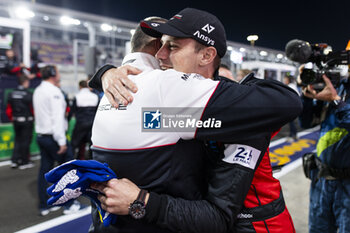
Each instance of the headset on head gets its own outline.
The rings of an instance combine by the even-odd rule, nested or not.
[[[56,67],[51,65],[49,65],[48,68],[48,73],[50,77],[55,77],[56,75]]]
[[[52,77],[56,77],[57,73],[56,71],[56,67],[52,65],[48,65],[44,67],[42,71],[42,75],[47,78]]]

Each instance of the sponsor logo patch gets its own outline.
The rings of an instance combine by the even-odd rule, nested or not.
[[[206,25],[202,27],[202,30],[208,33],[209,34],[216,28],[208,24],[206,24]]]
[[[118,108],[116,108],[111,104],[107,104],[99,105],[98,107],[98,111],[102,111],[117,110],[127,110],[127,106],[123,105],[124,104],[119,103]]]
[[[203,34],[202,35],[198,29],[193,35],[195,36],[209,45],[213,46],[215,45],[215,41],[210,38],[207,36]]]
[[[181,76],[181,80],[182,79],[186,81],[189,77],[189,74],[184,74]]]
[[[240,219],[249,219],[253,218],[253,215],[251,214],[245,214],[241,213],[237,215],[237,218]]]
[[[195,78],[200,80],[204,80],[206,79],[202,76],[198,74],[192,74],[192,78]]]
[[[152,23],[150,24],[154,27],[157,27],[161,25],[158,23]]]
[[[252,147],[246,145],[236,144],[230,144],[232,145],[228,145],[224,152],[225,156],[223,160],[224,161],[228,163],[234,164],[238,164],[251,169],[255,169],[258,160],[260,155],[261,151],[258,150]]]

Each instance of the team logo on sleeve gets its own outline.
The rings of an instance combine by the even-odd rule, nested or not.
[[[224,152],[225,156],[223,160],[224,161],[228,163],[234,164],[238,164],[244,166],[248,168],[255,169],[257,163],[260,155],[261,153],[262,152],[252,147],[246,145],[236,144],[232,144],[227,146]]]
[[[143,114],[143,128],[146,129],[160,129],[161,127],[161,117],[162,113],[158,110],[156,111],[144,111]]]

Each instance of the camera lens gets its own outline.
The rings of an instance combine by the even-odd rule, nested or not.
[[[301,80],[304,85],[308,85],[313,83],[315,81],[316,77],[316,72],[311,69],[303,69],[303,70],[300,76]]]

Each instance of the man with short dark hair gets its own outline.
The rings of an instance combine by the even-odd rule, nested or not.
[[[225,35],[221,23],[209,13],[187,7],[166,24],[142,21],[141,26],[151,31],[158,27],[168,31],[162,37],[162,46],[156,56],[160,61],[160,67],[164,69],[171,68],[185,72],[180,73],[173,70],[161,71],[153,69],[157,64],[151,56],[147,56],[147,63],[133,54],[127,55],[123,63],[139,66],[143,69],[142,73],[131,79],[140,86],[132,105],[122,109],[101,108],[96,115],[93,132],[94,159],[104,162],[108,162],[119,178],[127,177],[144,189],[154,191],[149,194],[132,185],[126,178],[92,186],[106,195],[99,197],[103,208],[108,212],[124,215],[128,214],[129,203],[132,203],[129,214],[135,218],[144,217],[143,210],[148,221],[175,231],[216,232],[229,230],[242,207],[242,203],[249,188],[253,175],[265,152],[272,132],[282,126],[281,121],[288,121],[292,116],[287,116],[282,108],[272,114],[273,108],[263,108],[271,105],[283,106],[287,100],[293,102],[297,114],[300,110],[300,103],[289,90],[279,83],[253,79],[251,75],[247,80],[252,86],[241,86],[223,81],[219,83],[202,77],[212,78],[226,49]],[[141,115],[139,107],[145,105],[157,107],[162,106],[184,108],[194,106],[201,108],[207,106],[201,112],[201,120],[214,118],[222,120],[222,129],[204,129],[200,127],[189,133],[165,134],[140,131],[141,122],[130,115]],[[217,157],[212,155],[213,164],[207,164],[213,167],[208,177],[210,181],[207,201],[197,201],[189,195],[194,192],[191,177],[181,179],[183,172],[197,172],[202,158],[198,157],[198,151],[192,151],[194,140],[187,141],[187,146],[183,144],[185,140],[194,138],[206,141],[213,146]],[[118,230],[135,229],[141,225],[145,232],[151,228],[146,223],[126,217],[119,216],[115,226]],[[132,138],[125,138],[125,135],[116,131],[117,127],[125,127],[122,131],[132,135]],[[132,211],[137,203],[144,203],[137,215]],[[158,196],[155,192],[167,194],[190,200],[175,199],[167,195]],[[239,111],[248,103],[251,111]],[[175,166],[166,167],[170,158]],[[106,96],[101,102],[102,106],[107,106]],[[191,161],[197,162],[196,167],[189,167]],[[221,140],[227,144],[213,142],[209,140]],[[104,70],[99,70],[98,75],[103,75]],[[182,148],[181,153],[173,148]],[[153,227],[153,232],[162,231]],[[284,92],[281,98],[274,98]],[[127,162],[127,170],[122,166]],[[268,114],[275,119],[266,118]],[[153,63],[154,67],[146,66]],[[191,25],[183,29],[184,25]],[[93,232],[100,232],[95,228]],[[216,207],[209,203],[214,202]],[[175,30],[181,26],[181,30]]]
[[[15,135],[15,139],[13,152],[11,160],[12,162],[11,167],[14,168],[24,169],[33,167],[34,165],[30,160],[30,145],[32,137],[33,131],[33,122],[34,118],[33,114],[32,97],[32,93],[28,91],[29,83],[29,79],[23,74],[18,77],[19,84],[18,88],[17,88],[8,94],[8,98],[6,110],[7,117],[13,122],[14,131]]]

